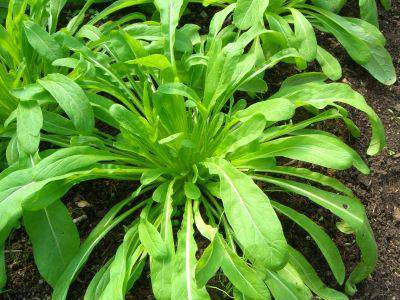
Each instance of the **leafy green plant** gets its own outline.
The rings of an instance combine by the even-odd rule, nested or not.
[[[39,97],[57,105],[50,119],[45,103],[37,102],[44,116],[43,126],[37,122],[25,122],[17,119],[17,126],[23,126],[25,132],[40,131],[40,140],[51,143],[55,148],[24,156],[0,174],[0,284],[5,284],[4,259],[4,244],[10,232],[22,220],[32,242],[37,266],[42,276],[54,288],[53,299],[66,299],[69,287],[100,240],[124,220],[127,233],[115,254],[95,275],[86,292],[85,299],[122,299],[134,285],[149,260],[153,291],[157,299],[208,299],[207,284],[217,272],[226,276],[230,283],[225,290],[236,298],[275,299],[311,299],[313,293],[324,299],[347,299],[347,295],[326,286],[300,252],[288,245],[277,214],[287,217],[307,232],[318,246],[339,285],[345,282],[345,267],[338,249],[327,233],[315,222],[303,214],[278,201],[273,201],[256,183],[263,183],[285,192],[299,195],[335,214],[355,237],[361,252],[361,260],[346,279],[346,293],[355,294],[357,284],[373,272],[377,254],[375,242],[362,204],[347,187],[333,178],[311,170],[311,164],[338,170],[354,167],[368,175],[369,169],[360,156],[336,136],[312,126],[326,120],[343,120],[353,136],[359,136],[359,130],[349,118],[343,104],[364,112],[371,122],[372,136],[368,154],[375,155],[385,146],[384,129],[378,117],[361,96],[347,85],[339,83],[326,83],[327,77],[321,73],[304,73],[286,79],[278,92],[266,99],[260,98],[267,87],[261,76],[281,61],[304,62],[304,56],[293,48],[286,48],[266,57],[259,37],[266,31],[259,23],[241,32],[234,26],[223,26],[231,6],[214,15],[207,35],[200,35],[198,26],[189,23],[179,28],[179,19],[187,2],[155,0],[161,21],[132,22],[144,18],[135,12],[117,21],[95,26],[104,17],[121,8],[149,1],[116,1],[75,33],[72,25],[53,36],[62,52],[71,55],[53,61],[51,65],[61,65],[71,72],[48,74],[17,93],[25,101],[33,101]],[[111,208],[82,244],[67,210],[59,199],[73,186],[83,181],[99,178],[137,181],[138,189]],[[194,230],[210,242],[200,258],[196,257],[197,247]],[[249,104],[237,97],[240,90],[258,96],[260,100]],[[293,119],[297,109],[311,110],[314,115],[298,122]],[[285,159],[308,163],[309,169],[285,165]],[[95,121],[116,129],[105,132]],[[30,136],[22,135],[22,144],[29,144]],[[72,22],[80,22],[82,15],[78,15]],[[178,220],[180,225],[173,225],[173,220]]]
[[[261,36],[263,48],[266,55],[272,55],[281,50],[289,47],[298,49],[307,62],[317,61],[326,75],[333,80],[341,79],[342,73],[340,65],[336,58],[325,49],[317,44],[317,40],[313,26],[320,31],[334,35],[353,60],[364,68],[381,83],[389,85],[394,83],[396,79],[396,74],[390,55],[385,48],[385,39],[378,29],[376,6],[375,1],[359,1],[362,19],[343,17],[337,14],[346,2],[345,0],[315,0],[310,2],[302,0],[279,1],[255,0],[221,1],[205,0],[203,5],[230,3],[228,12],[233,12],[232,23],[241,30],[245,30],[258,23],[264,21],[268,30]],[[390,9],[390,1],[381,1],[386,9]],[[307,64],[296,62],[299,69],[307,68]]]

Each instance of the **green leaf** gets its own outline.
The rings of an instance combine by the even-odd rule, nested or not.
[[[374,270],[377,260],[377,248],[374,237],[363,206],[358,199],[340,195],[321,190],[306,184],[296,182],[288,180],[266,177],[258,177],[256,178],[273,184],[305,197],[327,209],[348,223],[350,227],[354,229],[357,243],[361,251],[361,260],[351,273],[346,282],[346,293],[353,295],[356,290],[356,284],[369,276]]]
[[[167,57],[161,54],[153,54],[146,56],[142,57],[132,60],[126,61],[127,64],[135,64],[144,66],[149,67],[158,68],[156,69],[164,70],[172,66],[171,65],[171,64],[167,58]]]
[[[299,275],[307,286],[318,296],[325,300],[346,300],[349,298],[344,294],[333,289],[329,288],[321,281],[316,272],[313,268],[307,261],[301,253],[289,246],[289,261],[291,265],[295,268]]]
[[[382,38],[377,41],[376,36],[380,35],[379,31],[376,27],[365,21],[358,19],[341,17],[328,11],[321,10],[315,7],[309,7],[318,12],[320,14],[311,13],[315,18],[323,24],[324,28],[333,34],[339,41],[354,60],[365,68],[379,81],[384,84],[389,85],[393,84],[396,80],[396,74],[391,57],[381,42]]]
[[[67,0],[50,0],[50,9],[49,11],[50,15],[49,17],[50,29],[49,29],[51,33],[55,31],[56,29],[58,18],[61,11],[65,4],[66,4]]]
[[[196,184],[192,182],[185,182],[184,187],[185,196],[189,199],[191,199],[195,200],[200,198],[201,196],[201,192],[200,190]]]
[[[309,218],[306,216],[286,206],[280,204],[276,202],[272,201],[273,207],[296,223],[306,231],[307,231],[316,243],[327,261],[335,277],[339,284],[343,284],[345,277],[345,267],[341,256],[338,249],[332,240],[326,232]]]
[[[376,2],[375,0],[359,0],[359,5],[361,18],[366,21],[376,26],[377,27],[379,27],[378,18],[378,14]]]
[[[140,240],[151,257],[157,260],[163,259],[168,256],[168,251],[164,241],[160,234],[154,226],[154,225],[145,219],[141,219],[138,227]]]
[[[150,169],[147,171],[143,172],[143,173],[140,180],[142,185],[146,186],[152,183],[162,176],[164,174],[168,171],[167,170],[162,168],[159,168],[155,169]]]
[[[349,85],[338,83],[327,84],[320,82],[310,82],[308,83],[291,86],[287,85],[283,86],[279,92],[272,96],[272,98],[286,98],[292,101],[297,107],[306,105],[310,105],[318,109],[322,109],[329,105],[333,105],[337,102],[348,104],[365,113],[368,117],[371,123],[372,129],[372,138],[367,153],[370,155],[374,155],[380,152],[386,144],[385,131],[382,123],[377,115],[373,110],[366,102],[362,95],[353,90]]]
[[[67,296],[68,290],[70,285],[81,269],[96,245],[101,241],[104,236],[127,217],[144,205],[140,204],[130,209],[118,216],[117,215],[125,206],[135,198],[140,191],[140,187],[133,195],[113,206],[92,231],[83,243],[76,254],[70,262],[65,270],[59,278],[56,285],[54,287],[52,298],[54,300],[65,300]]]
[[[32,243],[35,261],[40,273],[49,284],[54,287],[58,279],[77,252],[80,244],[79,233],[67,209],[59,199],[45,209],[38,211],[31,211],[23,210],[23,214],[24,224]]]
[[[72,122],[68,119],[56,113],[48,111],[43,111],[43,130],[52,133],[69,136],[78,134]]]
[[[355,151],[335,136],[329,136],[322,134],[301,134],[299,135],[286,137],[273,140],[268,142],[262,143],[257,151],[243,156],[234,162],[239,165],[244,164],[248,161],[262,158],[283,156],[291,159],[303,161],[333,169],[344,170],[354,166],[363,173],[368,174],[369,168]]]
[[[215,174],[219,176],[220,180],[220,192],[227,218],[238,240],[246,252],[246,254],[255,264],[261,268],[280,269],[286,262],[286,250],[287,244],[283,234],[281,225],[270,203],[268,198],[252,180],[250,177],[239,171],[228,162],[222,159],[215,158],[207,160],[205,164],[211,174]]]
[[[266,124],[266,120],[262,114],[254,114],[253,116],[245,121],[238,127],[224,136],[216,151],[216,154],[228,153],[233,152],[237,149],[250,143],[258,138],[263,132],[265,128]]]
[[[312,0],[313,5],[317,6],[326,10],[331,11],[336,13],[340,11],[347,1],[348,0]]]
[[[41,27],[32,21],[24,21],[24,29],[28,40],[30,44],[37,53],[43,58],[51,62],[55,60],[63,57],[63,52],[61,48],[55,39],[47,32]]]
[[[264,275],[258,273],[252,268],[235,253],[227,244],[219,234],[217,234],[216,238],[219,243],[222,250],[222,254],[221,267],[224,273],[228,278],[231,283],[241,292],[247,297],[251,299],[271,299],[268,289],[263,280]]]
[[[244,122],[250,118],[257,114],[262,114],[268,122],[275,122],[287,120],[293,116],[295,112],[295,108],[294,104],[290,101],[286,99],[282,98],[273,99],[259,102],[254,104],[243,110],[241,110],[234,116],[241,120],[240,121]]]
[[[223,251],[220,244],[217,239],[213,239],[204,251],[202,255],[196,265],[195,271],[195,275],[196,281],[199,287],[204,287],[207,283],[215,274],[217,272],[221,265]]]
[[[233,18],[233,22],[240,30],[245,30],[258,23],[262,21],[264,13],[269,3],[269,0],[237,0],[236,7],[234,11]]]
[[[293,19],[296,39],[299,44],[298,48],[300,53],[305,59],[305,60],[309,62],[314,60],[317,54],[317,42],[314,30],[311,24],[301,12],[295,9],[291,8],[290,10],[293,16]]]
[[[165,55],[168,57],[172,66],[175,66],[174,48],[175,40],[175,32],[178,25],[179,20],[182,6],[183,6],[183,0],[155,0],[154,3],[159,11],[160,13],[161,28],[161,32],[165,39],[164,50]]]
[[[267,270],[265,280],[271,292],[275,299],[280,300],[295,300],[312,299],[312,295],[308,288],[305,286],[296,270],[288,263],[282,270],[276,271]]]
[[[180,231],[178,233],[178,244],[176,254],[174,260],[174,272],[172,282],[172,288],[171,299],[210,299],[205,287],[199,288],[197,287],[195,279],[195,271],[197,246],[193,236],[193,223],[192,200],[187,200],[186,203]]]
[[[324,49],[322,47],[318,46],[317,50],[317,54],[316,58],[321,67],[323,72],[329,79],[333,80],[337,80],[341,78],[342,76],[342,70],[340,64],[337,59]]]
[[[353,193],[351,189],[347,187],[338,180],[334,178],[327,176],[317,172],[315,172],[305,168],[301,168],[286,166],[273,166],[275,167],[265,168],[261,167],[257,170],[270,173],[274,173],[293,176],[316,182],[317,183],[329,187],[350,197],[352,197]]]
[[[55,182],[71,177],[76,174],[77,170],[83,172],[95,164],[100,161],[110,161],[122,159],[120,157],[89,147],[72,147],[59,150],[45,158],[31,168],[15,170],[12,167],[10,172],[4,171],[5,175],[0,181],[0,210],[2,217],[0,220],[0,238],[22,215],[22,203],[25,209],[34,210],[42,209],[58,199],[72,186],[67,186],[67,190],[59,184],[50,189],[51,193],[41,193],[47,186]]]
[[[231,12],[235,9],[236,5],[236,3],[234,3],[229,5],[223,9],[214,14],[211,20],[209,28],[208,38],[214,38],[218,33],[221,29],[226,19]]]
[[[90,135],[94,128],[94,112],[86,95],[79,85],[67,77],[61,74],[51,74],[38,81],[54,98],[60,106],[66,113],[72,121],[79,132],[85,135]]]
[[[161,236],[168,250],[168,255],[166,258],[159,260],[151,258],[150,263],[151,278],[153,293],[157,299],[170,299],[172,290],[172,273],[175,251],[175,247],[172,227],[171,216],[173,211],[172,202],[173,187],[175,180],[169,182],[168,188],[161,191],[163,193],[162,197],[164,205],[162,216],[161,231],[160,230]]]
[[[109,281],[110,273],[110,265],[113,261],[111,258],[96,274],[92,279],[86,291],[84,296],[84,300],[95,300],[99,299],[106,286]]]
[[[40,139],[40,131],[43,125],[43,117],[42,112],[40,107],[36,101],[21,101],[18,106],[17,117],[17,133],[18,143],[19,149],[29,154],[33,154],[37,152],[39,147]]]
[[[380,1],[383,6],[384,6],[385,10],[389,10],[391,7],[391,0],[382,0]]]
[[[115,256],[110,266],[109,273],[109,281],[98,299],[101,300],[115,299],[116,300],[124,300],[127,291],[126,287],[126,283],[129,277],[131,271],[129,263],[129,259],[132,257],[138,258],[142,253],[143,247],[137,247],[138,237],[138,227],[135,223],[126,233],[124,237],[123,243],[119,246]]]

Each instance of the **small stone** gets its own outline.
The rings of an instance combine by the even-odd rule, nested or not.
[[[90,203],[86,202],[88,201],[82,200],[77,202],[77,206],[80,208],[83,208],[91,206]]]
[[[87,215],[81,215],[83,216],[79,216],[78,218],[73,219],[73,223],[76,224],[77,224],[82,221],[87,219]]]
[[[400,208],[396,206],[394,208],[393,216],[396,221],[400,221]]]

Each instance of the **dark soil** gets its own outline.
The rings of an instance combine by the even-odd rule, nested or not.
[[[379,252],[379,261],[376,269],[372,276],[358,285],[358,292],[352,299],[363,300],[370,299],[395,300],[400,299],[400,82],[389,87],[381,85],[369,75],[366,71],[351,60],[334,38],[322,34],[319,41],[340,59],[344,71],[343,82],[349,83],[358,91],[364,95],[368,102],[381,118],[386,128],[388,144],[383,153],[375,157],[365,157],[373,172],[368,176],[362,175],[355,170],[331,173],[336,177],[346,183],[364,203],[378,244]],[[134,186],[130,183],[101,180],[81,184],[73,188],[63,200],[67,205],[78,226],[82,239],[86,237],[109,208],[134,190]],[[51,294],[51,289],[41,278],[35,266],[31,246],[25,232],[23,228],[13,231],[6,248],[8,281],[7,290],[4,294],[0,295],[0,299],[49,299]],[[70,290],[69,299],[81,299],[88,284],[96,272],[113,254],[123,237],[123,227],[107,236],[95,250]],[[336,230],[335,219],[326,211],[307,205],[306,212],[327,229],[339,247],[347,267],[351,270],[360,257],[351,236],[345,236]],[[400,76],[400,4],[394,0],[393,9],[387,12],[380,8],[380,21],[381,29],[387,39],[387,47],[393,58],[397,72]],[[290,242],[308,258],[326,283],[334,282],[328,267],[311,241],[303,232],[285,221],[284,226]],[[370,132],[367,119],[360,112],[351,111],[351,117],[362,130],[362,139],[351,139],[338,124],[327,124],[328,128],[339,134],[360,153],[365,153]],[[127,299],[153,299],[147,270],[136,284],[134,294]],[[292,67],[279,66],[267,76],[271,91],[276,90],[284,78],[296,72]],[[195,11],[189,16],[205,27],[208,26],[210,8],[199,12]],[[290,197],[287,201],[300,209],[305,206],[303,200]],[[346,7],[346,14],[353,15],[357,8],[353,4]],[[222,295],[215,294],[214,299],[223,299]]]

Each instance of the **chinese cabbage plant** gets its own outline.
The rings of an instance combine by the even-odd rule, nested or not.
[[[123,221],[126,227],[125,235],[114,256],[108,260],[93,278],[83,299],[124,299],[149,262],[153,292],[157,299],[209,299],[208,283],[218,272],[230,280],[225,292],[238,299],[311,299],[314,294],[324,299],[346,299],[356,291],[356,284],[369,276],[374,269],[377,257],[376,244],[362,204],[347,187],[335,179],[312,170],[312,164],[339,171],[353,167],[368,175],[369,169],[358,153],[333,134],[315,129],[313,125],[328,120],[342,120],[354,137],[360,133],[342,105],[354,107],[369,116],[373,136],[367,154],[376,155],[385,145],[384,129],[378,117],[361,95],[343,83],[326,83],[327,77],[321,73],[304,73],[285,79],[279,91],[266,99],[261,98],[267,86],[261,77],[280,61],[304,63],[304,56],[294,48],[286,48],[266,57],[261,42],[265,30],[259,23],[242,31],[233,26],[222,27],[228,14],[224,10],[214,15],[207,35],[200,35],[198,26],[189,24],[179,27],[178,23],[186,2],[157,0],[155,4],[160,14],[160,21],[133,22],[138,16],[133,15],[118,22],[95,26],[101,18],[96,17],[73,35],[62,29],[55,37],[60,47],[72,55],[62,63],[71,70],[69,74],[53,73],[41,78],[24,91],[25,101],[34,101],[39,95],[63,107],[49,126],[40,127],[40,139],[52,144],[54,148],[21,158],[29,163],[14,163],[0,174],[0,283],[5,284],[4,259],[4,244],[10,232],[22,221],[32,242],[37,266],[42,276],[53,288],[53,300],[66,299],[70,286],[101,239]],[[99,178],[137,181],[138,187],[131,196],[114,205],[81,244],[77,230],[60,198],[73,186],[83,181]],[[258,183],[265,183],[285,192],[298,195],[328,210],[351,229],[361,253],[361,260],[346,278],[346,270],[340,252],[325,230],[307,216],[274,199],[260,188]],[[326,286],[300,251],[287,243],[278,215],[288,218],[307,232],[318,246],[339,285],[345,284],[345,293]],[[124,5],[142,4],[148,1],[117,1],[98,16],[104,16]],[[249,105],[238,97],[238,91],[244,91],[263,99]],[[209,241],[202,255],[198,258],[195,232]],[[314,115],[300,121],[294,121],[295,112],[304,107]],[[285,165],[284,158],[307,163],[308,168]],[[20,125],[27,131],[36,124],[24,122]],[[102,130],[101,122],[116,130]],[[180,226],[173,225],[172,219],[180,221]]]

